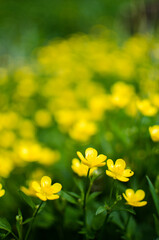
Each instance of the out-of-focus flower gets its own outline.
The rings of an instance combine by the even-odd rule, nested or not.
[[[89,167],[89,168],[100,167],[104,166],[106,163],[105,161],[107,157],[106,156],[102,154],[98,155],[98,153],[95,149],[91,148],[87,148],[85,152],[85,157],[83,156],[81,152],[78,151],[77,154],[83,164]]]
[[[5,194],[5,190],[3,189],[2,188],[2,184],[0,184],[0,197],[1,197]]]
[[[129,169],[124,169],[126,168],[126,164],[124,160],[122,159],[117,159],[114,165],[113,161],[110,159],[108,159],[107,162],[108,170],[106,170],[106,174],[111,177],[120,181],[125,182],[129,181],[129,177],[130,177],[135,173]]]
[[[157,111],[158,111],[157,107],[153,106],[148,99],[143,99],[145,100],[141,100],[137,101],[137,106],[140,112],[145,116],[151,116],[149,117],[156,115]]]
[[[89,167],[86,165],[85,165],[78,160],[79,159],[74,158],[72,161],[72,165],[71,167],[74,172],[80,176],[87,176],[88,171]],[[91,176],[93,173],[97,168],[95,167],[93,168],[91,168],[90,173]]]
[[[149,131],[151,138],[154,142],[159,142],[159,125],[155,125],[150,127],[149,126]]]
[[[63,186],[59,183],[53,183],[55,184],[51,185],[51,178],[47,176],[43,176],[41,179],[40,185],[37,181],[33,181],[32,186],[36,193],[36,196],[42,200],[43,201],[50,200],[54,200],[59,198],[59,195],[56,193],[59,193],[61,191],[62,187]]]
[[[97,128],[94,122],[92,122],[84,120],[81,120],[76,123],[75,124],[70,131],[70,133],[69,131],[71,137],[76,140],[83,142],[85,142],[89,140],[89,138],[95,134],[97,130]]]
[[[135,207],[141,207],[146,205],[147,203],[147,201],[142,201],[145,197],[145,193],[142,189],[141,191],[140,189],[135,192],[134,191],[133,189],[126,189],[125,193],[123,193],[123,195],[125,199],[127,202],[127,204]]]
[[[31,196],[36,196],[36,192],[34,188],[33,187],[33,183],[34,183],[32,180],[30,183],[29,181],[28,187],[29,188],[27,188],[23,186],[20,187],[20,190],[26,194],[26,195]]]
[[[47,110],[41,109],[42,110],[38,110],[35,114],[35,118],[34,116],[36,124],[41,127],[49,127],[51,125],[52,119],[51,115]]]

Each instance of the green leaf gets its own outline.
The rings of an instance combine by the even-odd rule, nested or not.
[[[6,232],[8,233],[0,233],[0,238],[1,240],[6,238],[10,233],[11,232]]]
[[[7,232],[11,232],[11,227],[8,221],[4,218],[0,218],[0,229],[6,230]]]
[[[149,186],[152,197],[157,211],[158,217],[159,215],[159,199],[157,195],[154,187],[151,181],[148,176],[146,176]]]
[[[76,185],[79,189],[82,194],[84,194],[84,185],[82,180],[77,178],[74,178],[75,183]]]
[[[32,217],[27,219],[23,222],[23,225],[28,223],[34,219]]]
[[[35,208],[35,205],[30,196],[25,195],[22,191],[19,191],[19,194],[24,201],[33,209]]]
[[[103,213],[105,211],[107,214],[107,211],[105,207],[103,206],[101,206],[97,209],[96,214],[97,215]]]
[[[77,194],[73,192],[67,192],[68,194],[78,199],[81,197]]]
[[[159,237],[159,220],[155,214],[152,216],[154,217],[155,227],[157,236]]]
[[[60,194],[62,198],[73,204],[77,204],[77,203],[76,199],[67,193],[68,192],[61,191]]]
[[[88,202],[92,200],[97,197],[97,196],[101,194],[101,192],[93,192],[93,193],[89,195],[88,200]]]

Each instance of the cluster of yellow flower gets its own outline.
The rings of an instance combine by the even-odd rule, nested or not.
[[[129,181],[129,177],[133,176],[134,172],[129,169],[126,169],[126,164],[124,160],[122,159],[117,159],[114,165],[113,161],[109,158],[106,163],[105,161],[107,157],[106,156],[102,154],[98,155],[98,153],[95,149],[91,148],[87,148],[85,152],[85,158],[80,152],[76,152],[80,159],[82,161],[81,162],[75,159],[73,159],[72,164],[72,170],[80,176],[86,176],[88,172],[89,168],[92,171],[91,174],[98,168],[96,167],[101,167],[107,164],[108,170],[106,170],[106,174],[111,177],[120,181],[125,182]],[[137,207],[143,206],[147,204],[147,202],[145,201],[140,201],[143,200],[145,196],[145,192],[144,191],[140,189],[135,192],[134,191],[133,189],[127,189],[125,193],[123,193],[123,195],[129,205]]]

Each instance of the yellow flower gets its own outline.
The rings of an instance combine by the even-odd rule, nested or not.
[[[30,183],[29,181],[28,187],[29,188],[27,188],[23,186],[20,187],[20,190],[26,194],[26,195],[31,196],[36,196],[36,192],[34,188],[34,184],[32,184],[36,181],[31,181]]]
[[[85,152],[85,159],[81,152],[77,152],[77,154],[80,159],[82,163],[90,168],[97,167],[101,167],[105,165],[107,163],[103,161],[105,161],[107,157],[106,156],[102,154],[98,155],[98,153],[95,149],[91,148],[87,148]]]
[[[108,159],[107,162],[108,170],[106,170],[106,174],[111,177],[115,179],[118,179],[120,181],[125,182],[129,181],[129,177],[130,177],[135,173],[129,169],[124,169],[126,168],[126,164],[124,160],[122,159],[117,159],[114,165],[113,161],[110,159]]]
[[[2,188],[2,184],[0,184],[0,197],[1,197],[5,194],[5,190],[3,189]]]
[[[158,142],[159,140],[159,125],[155,125],[151,127],[149,127],[149,130],[151,138],[154,142]]]
[[[87,176],[88,171],[89,167],[80,162],[78,159],[74,158],[72,161],[72,165],[71,167],[74,172],[80,176]],[[95,167],[90,170],[90,175],[94,174],[93,173],[97,168]]]
[[[128,204],[132,206],[138,207],[145,206],[147,203],[147,201],[140,201],[143,200],[145,196],[145,192],[142,190],[138,189],[135,193],[133,189],[127,189],[123,195]]]
[[[153,106],[148,99],[143,99],[145,100],[141,100],[137,101],[137,106],[139,110],[144,116],[148,116],[150,117],[156,115],[157,111],[158,111],[157,108],[158,107]]]
[[[43,201],[50,200],[54,200],[59,198],[59,195],[57,193],[61,191],[62,185],[60,183],[56,183],[52,185],[51,184],[51,178],[47,176],[43,176],[41,179],[41,183],[39,184],[38,182],[34,181],[32,184],[32,186],[36,193],[36,196],[42,200]]]

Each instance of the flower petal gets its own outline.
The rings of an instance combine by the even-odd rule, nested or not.
[[[101,154],[96,157],[96,162],[104,162],[106,159],[108,157],[103,154]]]
[[[0,191],[0,197],[1,197],[5,194],[5,190],[3,189],[1,190]]]
[[[101,167],[106,165],[106,162],[102,162],[104,163],[93,163],[91,164],[91,168],[94,167]]]
[[[47,196],[48,201],[49,200],[54,200],[59,198],[59,195],[55,195],[53,194],[49,196]]]
[[[60,192],[62,188],[62,185],[60,183],[57,183],[53,184],[50,188],[50,192],[51,194]]]
[[[33,191],[34,189],[36,192],[40,192],[41,190],[41,188],[39,183],[35,181],[33,181],[32,184]]]
[[[126,182],[129,181],[129,178],[127,178],[121,175],[116,175],[116,179],[117,179],[122,182]]]
[[[122,175],[125,177],[131,177],[133,174],[134,176],[134,172],[129,169],[126,169],[124,170]]]
[[[141,202],[127,202],[127,204],[128,204],[135,207],[141,207],[146,205],[147,203],[147,201],[143,201]]]
[[[134,198],[134,190],[132,189],[126,189],[125,193],[128,198],[128,199],[133,198]]]
[[[86,160],[81,152],[78,151],[77,154],[80,159],[83,163],[84,160],[85,162]]]
[[[43,176],[41,180],[41,187],[45,188],[50,186],[51,184],[51,178],[47,176]]]
[[[95,149],[91,148],[87,148],[85,152],[85,158],[89,161],[91,162],[96,159],[98,153]]]
[[[145,195],[145,192],[144,191],[139,189],[139,190],[136,191],[135,196],[136,201],[140,201],[144,199]]]
[[[47,199],[47,197],[41,193],[36,193],[36,196],[42,200],[42,201],[46,201]]]
[[[126,166],[126,164],[124,160],[122,159],[117,159],[115,163],[115,167],[120,168],[124,170]]]
[[[110,159],[108,159],[107,162],[108,169],[112,171],[113,167],[114,169],[114,164],[112,160]]]
[[[110,171],[106,170],[106,174],[109,176],[114,178],[115,180],[116,178],[116,177],[114,173]]]

